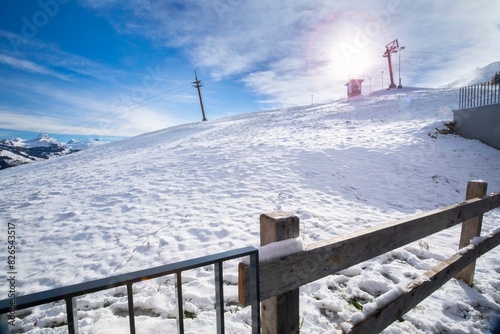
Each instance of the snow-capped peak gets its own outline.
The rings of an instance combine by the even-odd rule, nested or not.
[[[62,146],[62,143],[61,143],[57,140],[51,137],[47,134],[39,134],[36,138],[30,139],[25,141],[25,146],[28,147],[46,147],[55,145]]]

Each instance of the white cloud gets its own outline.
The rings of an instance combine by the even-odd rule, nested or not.
[[[11,67],[25,71],[49,76],[57,78],[63,80],[69,80],[68,76],[60,74],[45,67],[30,61],[19,59],[14,58],[0,54],[0,63],[11,66]]]
[[[59,79],[66,80],[74,79],[74,75],[83,76],[104,81],[112,82],[116,81],[116,77],[125,75],[124,73],[105,65],[81,56],[61,50],[58,46],[35,39],[26,38],[20,35],[11,32],[0,30],[0,40],[9,41],[6,45],[10,43],[17,52],[10,52],[9,48],[0,50],[0,62],[4,63],[22,70],[51,76]],[[30,59],[29,61],[24,59]]]
[[[15,129],[21,131],[60,133],[68,129],[70,125],[62,123],[60,118],[56,116],[21,114],[4,110],[0,110],[0,128]],[[73,132],[73,134],[81,134],[86,135],[95,134],[94,130],[90,130],[85,128],[80,128],[77,132]]]
[[[497,59],[482,57],[465,58],[461,54],[475,50],[478,55],[496,55],[500,38],[497,14],[500,10],[500,3],[482,0],[476,2],[430,1],[387,0],[382,2],[364,1],[340,1],[330,2],[310,0],[289,2],[267,1],[217,0],[213,2],[185,1],[160,2],[144,0],[128,1],[128,9],[135,14],[127,19],[113,22],[119,31],[131,34],[141,34],[161,44],[182,48],[194,64],[205,67],[216,77],[241,74],[251,89],[273,101],[280,101],[284,104],[293,103],[301,99],[295,97],[311,90],[318,94],[333,97],[345,94],[343,85],[350,75],[380,78],[382,69],[387,83],[387,60],[382,57],[387,43],[397,38],[407,47],[403,54],[405,82],[413,85],[439,86],[446,80],[451,81],[462,74],[465,63],[472,67],[484,65]],[[249,75],[245,73],[271,71],[284,62],[304,64],[302,72]],[[415,52],[423,50],[433,52],[428,55]]]
[[[133,99],[140,88],[145,97],[155,96],[155,90],[146,90],[141,86],[122,84],[123,91],[97,83],[87,84],[79,83],[75,85],[60,84],[56,81],[29,81],[22,78],[13,79],[7,78],[0,78],[0,85],[2,94],[14,96],[24,102],[20,105],[11,106],[4,100],[0,105],[0,128],[39,132],[61,133],[106,136],[132,136],[186,122],[190,115],[176,115],[175,103],[183,103],[189,99],[184,95],[174,96],[170,99],[159,100],[166,95],[161,95],[157,98],[138,103]],[[124,95],[125,99],[121,100]]]
[[[127,112],[95,118],[75,125],[74,120],[69,120],[56,115],[45,115],[21,114],[5,110],[0,110],[0,128],[11,129],[42,133],[69,134],[95,136],[133,136],[179,124],[179,120],[153,110],[144,108],[131,112]]]

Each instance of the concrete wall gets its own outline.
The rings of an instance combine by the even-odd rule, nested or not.
[[[453,111],[454,128],[458,134],[466,138],[477,139],[495,148],[500,149],[500,104],[493,105],[479,107]]]

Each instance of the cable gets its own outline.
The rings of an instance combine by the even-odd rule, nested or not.
[[[331,59],[327,59],[323,60],[318,60],[313,62],[272,68],[266,70],[252,71],[248,71],[232,75],[227,76],[212,80],[205,81],[205,85],[220,83],[231,81],[238,81],[237,77],[243,77],[249,75],[258,76],[262,76],[266,74],[266,72],[272,71],[273,72],[280,72],[291,69],[300,70],[310,68],[316,68],[323,67],[331,65]],[[446,52],[420,51],[414,51],[405,49],[405,53],[419,53],[442,54],[450,55],[450,53]],[[477,57],[498,58],[497,56],[483,55],[459,54],[455,54],[451,53],[451,55],[455,56]],[[379,53],[375,51],[368,53],[366,59],[377,59],[382,57],[382,52]],[[405,56],[406,59],[419,59],[422,57],[417,57]],[[475,61],[473,60],[455,59],[461,61]]]
[[[143,102],[150,100],[154,98],[176,90],[186,86],[191,84],[185,84],[166,91],[160,93],[149,97],[138,102],[134,104],[125,106],[111,112],[95,117],[62,130],[56,138],[56,139],[60,138],[64,135],[70,134],[69,131],[75,129],[80,129],[84,127],[84,125],[88,126],[93,124],[98,123],[97,120],[105,119],[109,119],[117,116],[126,112],[128,112],[153,103],[158,101],[178,94],[188,90],[189,89],[185,89],[180,91],[163,97],[152,101],[148,103],[143,104]],[[134,105],[138,105],[134,108],[129,108]]]
[[[494,58],[498,59],[499,58],[498,56],[488,55],[480,55],[466,54],[452,53],[448,52],[430,51],[419,51],[405,50],[406,53],[422,53],[439,54],[443,54],[456,56],[475,57],[479,57]]]
[[[60,133],[61,135],[68,134],[70,130],[83,128],[83,125],[89,125],[97,123],[97,120],[108,119],[115,117],[126,112],[133,111],[161,100],[181,93],[192,88],[184,89],[175,93],[156,99],[155,98],[187,86],[191,86],[191,82],[183,85],[167,90],[139,101],[133,104],[122,107],[118,109],[80,123],[65,129]],[[205,81],[205,85],[217,84],[232,81],[239,81],[246,76],[253,75],[254,77],[263,76],[268,72],[278,72],[294,70],[300,70],[314,68],[325,67],[331,65],[331,59],[325,59],[323,60],[317,60],[313,62],[307,62],[299,64],[271,68],[264,70],[251,70],[230,75],[211,80]],[[405,53],[418,53],[441,54],[451,55],[450,52],[407,50],[405,50]],[[455,54],[451,53],[454,56],[476,57],[499,58],[496,56],[464,54]],[[367,58],[372,59],[380,58],[377,52],[370,52]],[[420,59],[421,57],[404,56],[408,59]],[[459,61],[475,61],[473,60],[455,59]],[[151,102],[144,103],[144,102],[149,101]]]

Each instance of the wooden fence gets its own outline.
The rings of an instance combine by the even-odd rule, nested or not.
[[[483,214],[500,206],[500,192],[486,195],[487,183],[472,180],[467,186],[466,201],[402,220],[370,228],[356,233],[312,244],[306,250],[260,263],[260,285],[262,333],[299,333],[299,287],[438,232],[463,222],[459,247],[460,251],[410,283],[403,292],[395,292],[393,297],[386,304],[363,316],[356,322],[343,327],[347,333],[378,333],[409,311],[453,277],[462,279],[471,286],[473,280],[475,263],[477,258],[500,244],[500,233],[492,234],[476,239],[475,245],[468,245],[473,238],[480,235]],[[261,215],[261,246],[273,242],[298,237],[299,233],[299,218],[282,212]],[[250,270],[247,264],[239,263],[239,300],[242,305],[250,305],[250,287],[245,283],[250,282]]]

